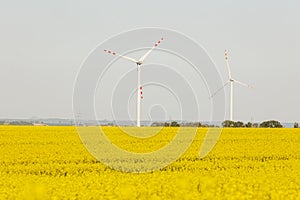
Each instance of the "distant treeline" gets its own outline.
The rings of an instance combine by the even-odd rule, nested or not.
[[[5,125],[3,124],[10,125],[29,125],[27,126],[33,125],[33,123],[24,121],[12,121],[10,122],[0,121],[0,125]]]
[[[242,127],[249,128],[279,128],[283,128],[283,126],[279,121],[273,120],[265,121],[259,124],[260,123],[255,123],[247,122],[249,123],[244,123],[240,121],[236,121],[225,120],[222,124],[223,127],[229,127],[244,128]]]
[[[239,121],[234,121],[226,120],[222,122],[222,127],[239,128],[283,128],[283,126],[279,121],[273,120],[265,121],[259,124],[260,123],[252,123],[250,122],[246,123]],[[180,127],[178,126],[187,127],[218,127],[220,126],[205,124],[198,122],[179,123],[175,121],[172,122],[155,122],[150,125],[153,126],[159,126]],[[294,128],[299,128],[299,125],[296,121],[294,124]]]
[[[70,126],[74,124],[70,123],[68,123],[57,121],[59,122],[47,122],[47,123],[43,121],[37,121],[21,120],[9,120],[3,121],[4,120],[0,121],[0,125],[6,125],[23,126]]]
[[[179,123],[175,121],[171,121],[173,122],[155,122],[151,124],[151,126],[158,127],[163,127],[161,126],[170,127],[180,127],[178,126],[185,127],[219,127],[215,125],[203,124],[199,122],[193,122]]]
[[[279,121],[273,120],[265,121],[261,123],[250,123],[252,122],[245,123],[240,121],[236,121],[224,120],[221,125],[222,127],[239,128],[283,128],[283,126]],[[153,127],[219,127],[221,126],[209,124],[197,122],[186,122],[180,123],[176,121],[171,121],[173,122],[155,122],[150,125]],[[42,125],[46,125],[48,124],[40,123],[36,123],[25,121],[21,121],[17,120],[19,121],[9,121],[11,122],[4,121],[0,121],[0,125],[29,125],[27,126],[33,125],[38,126]],[[299,125],[296,121],[294,124],[294,128],[299,128]],[[52,124],[55,125],[67,125],[65,124]],[[114,126],[113,124],[109,124],[109,125]]]

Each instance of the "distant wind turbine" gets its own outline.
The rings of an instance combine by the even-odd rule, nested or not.
[[[155,48],[163,41],[163,38],[159,39],[150,50],[146,52],[146,54],[142,56],[139,60],[136,60],[132,58],[122,55],[116,53],[116,52],[109,50],[104,50],[104,52],[108,53],[133,62],[137,65],[137,105],[136,122],[136,126],[139,127],[140,127],[140,119],[141,105],[141,101],[139,100],[143,99],[142,91],[141,78],[141,66],[144,62],[145,60],[153,50]]]
[[[229,79],[228,80],[223,86],[210,96],[213,97],[224,88],[229,84],[230,84],[230,120],[233,121],[234,106],[233,103],[233,95],[234,83],[236,83],[243,86],[248,88],[252,88],[253,87],[249,85],[232,78],[231,70],[229,64],[228,54],[226,50],[225,51],[225,58],[228,74]]]

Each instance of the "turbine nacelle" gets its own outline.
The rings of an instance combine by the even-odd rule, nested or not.
[[[141,66],[143,63],[143,61],[139,61],[135,63],[138,65]]]

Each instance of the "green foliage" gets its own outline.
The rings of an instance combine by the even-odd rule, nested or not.
[[[166,122],[164,124],[165,128],[166,127],[170,126],[170,123]]]
[[[30,122],[22,121],[13,121],[8,124],[13,125],[30,125],[28,126],[34,125]]]
[[[245,123],[245,127],[250,128],[254,127],[252,126],[254,125],[250,122],[249,121],[246,125]]]
[[[244,123],[240,121],[236,121],[238,122],[234,122],[234,127],[240,127],[238,128],[243,127],[244,127]]]
[[[230,120],[225,120],[222,124],[223,127],[235,127],[235,122]]]
[[[223,127],[233,127],[238,128],[245,127],[244,123],[240,121],[235,122],[230,120],[225,120],[222,124]]]
[[[279,121],[271,120],[263,122],[260,124],[260,127],[265,128],[281,128],[283,127]]]
[[[170,125],[172,127],[179,127],[181,125],[176,122],[177,121],[172,121]]]
[[[294,124],[294,128],[299,128],[299,125],[296,121]]]

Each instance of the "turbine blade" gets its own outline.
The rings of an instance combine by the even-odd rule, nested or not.
[[[117,56],[124,59],[128,60],[135,63],[138,63],[138,61],[132,58],[122,55],[116,53],[116,52],[110,50],[106,50],[105,48],[104,52],[105,52],[112,55]]]
[[[161,39],[157,41],[151,49],[147,52],[146,53],[146,54],[139,59],[140,62],[144,62],[144,61],[153,50],[155,48],[164,40],[162,37]]]
[[[254,88],[252,86],[242,82],[236,80],[232,80],[235,82],[245,87],[252,88]]]
[[[210,98],[212,98],[222,90],[224,89],[222,88],[224,88],[231,82],[229,81],[227,82],[220,88],[211,95]]]
[[[227,68],[229,79],[233,78],[232,77],[231,70],[229,64],[229,60],[227,51],[225,48],[224,54]]]

